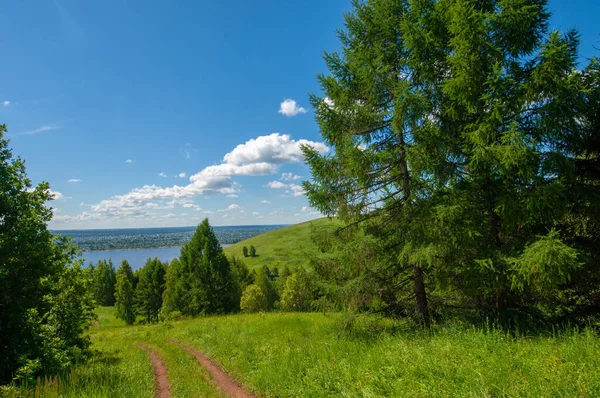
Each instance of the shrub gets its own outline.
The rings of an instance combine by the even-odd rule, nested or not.
[[[249,313],[263,311],[267,309],[267,300],[262,290],[259,286],[253,284],[248,286],[247,286],[242,296],[240,306],[243,311]]]

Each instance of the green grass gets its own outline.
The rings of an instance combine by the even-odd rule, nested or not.
[[[135,346],[138,341],[147,344],[159,354],[167,367],[174,397],[220,396],[204,378],[204,372],[191,355],[168,340],[176,339],[194,347],[215,360],[229,373],[256,395],[264,397],[387,397],[591,397],[600,396],[600,338],[595,332],[570,330],[534,337],[516,337],[499,329],[450,326],[437,326],[430,332],[414,330],[394,321],[361,317],[348,329],[346,316],[337,314],[279,313],[207,317],[146,326],[123,326],[113,319],[112,309],[101,308],[99,326],[92,331],[93,347],[100,354],[89,364],[76,367],[62,378],[38,382],[37,388],[19,389],[23,396],[74,397],[153,397],[153,374],[147,354]]]
[[[312,226],[321,227],[328,227],[335,228],[338,224],[336,220],[325,218],[321,218],[271,231],[224,248],[225,254],[229,256],[235,256],[244,260],[249,269],[254,269],[265,265],[271,268],[278,267],[280,270],[286,265],[291,268],[308,265],[311,257],[318,252],[317,248],[311,239],[311,234]],[[257,257],[250,257],[244,258],[242,249],[245,245],[250,249],[250,245],[254,245],[257,251]]]

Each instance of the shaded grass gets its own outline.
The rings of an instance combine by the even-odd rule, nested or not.
[[[317,254],[318,250],[311,238],[311,234],[312,226],[334,228],[340,224],[335,219],[321,218],[271,231],[224,248],[224,251],[227,256],[235,256],[243,260],[250,270],[266,265],[270,268],[277,267],[281,270],[286,265],[292,269],[299,266],[308,266],[311,256]],[[246,246],[250,249],[250,245],[254,245],[257,251],[258,257],[243,257],[243,247]]]

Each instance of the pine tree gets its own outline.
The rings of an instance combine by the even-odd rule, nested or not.
[[[252,245],[251,244],[249,251],[250,258],[251,257],[256,257],[256,250],[254,246]]]
[[[115,303],[115,296],[116,274],[111,260],[99,260],[95,268],[94,273],[95,298],[98,305],[105,306],[113,306]]]
[[[245,245],[243,248],[243,255],[244,257],[248,257],[249,253],[248,255],[248,249]]]
[[[239,306],[239,294],[236,289],[229,263],[207,219],[205,219],[197,228],[191,240],[182,247],[180,257],[176,268],[169,272],[168,289],[167,294],[171,310],[176,310],[186,315],[196,315],[202,313],[224,313],[232,311]]]
[[[531,291],[534,273],[545,269],[539,260],[548,256],[531,257],[526,247],[542,240],[549,254],[560,250],[562,261],[550,269],[568,277],[553,281],[555,289],[585,270],[597,276],[593,265],[574,261],[569,249],[576,249],[578,258],[593,258],[593,242],[598,242],[597,224],[598,173],[597,112],[592,110],[598,99],[598,59],[593,59],[585,69],[577,70],[577,33],[548,32],[547,0],[504,1],[498,0],[422,1],[374,0],[354,2],[354,11],[346,16],[346,30],[340,33],[341,52],[324,55],[330,74],[318,77],[326,97],[311,96],[323,138],[334,150],[323,156],[309,147],[303,150],[314,175],[312,181],[303,183],[312,206],[329,215],[336,215],[346,222],[374,225],[374,233],[396,261],[388,265],[413,284],[419,318],[425,326],[429,324],[425,277],[429,276],[437,286],[452,287],[486,305],[501,308],[520,305]],[[552,240],[547,233],[557,227]]]
[[[117,271],[116,275],[117,279],[115,291],[115,300],[116,314],[117,318],[124,320],[129,325],[133,324],[136,316],[135,303],[135,293],[133,285],[133,272],[130,266],[126,260],[123,260],[120,267]]]
[[[146,317],[147,322],[157,322],[159,312],[162,306],[162,299],[165,288],[165,283],[166,265],[161,262],[158,258],[151,259],[149,258],[144,266],[140,271],[139,281],[135,290],[137,312]]]

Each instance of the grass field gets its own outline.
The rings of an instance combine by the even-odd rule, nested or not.
[[[172,338],[186,343],[213,358],[228,372],[259,397],[385,397],[600,397],[600,338],[592,331],[564,331],[542,336],[514,336],[496,329],[454,326],[438,327],[429,332],[414,330],[393,321],[359,317],[354,323],[348,323],[346,316],[338,314],[279,313],[209,317],[153,325],[125,326],[114,318],[112,308],[99,308],[99,325],[91,329],[94,350],[98,351],[91,363],[76,367],[69,373],[59,378],[38,382],[37,386],[16,390],[23,396],[60,397],[152,397],[154,384],[151,365],[146,353],[134,344],[140,342],[147,344],[161,356],[167,368],[173,397],[206,397],[219,396],[191,355],[168,341]]]
[[[249,269],[254,269],[265,265],[271,268],[276,267],[280,269],[286,265],[291,268],[299,266],[307,266],[311,256],[317,253],[317,248],[311,239],[311,232],[312,226],[330,228],[334,228],[338,225],[336,221],[328,218],[322,218],[286,227],[254,237],[224,248],[226,255],[242,258]],[[250,245],[254,245],[257,251],[258,256],[243,258],[243,246],[251,247]]]

